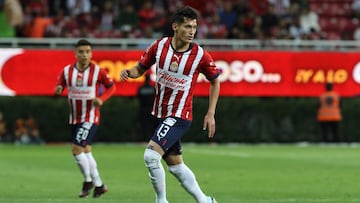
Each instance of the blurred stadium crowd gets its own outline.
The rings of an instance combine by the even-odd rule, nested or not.
[[[0,26],[1,30],[0,37],[28,37],[33,38],[54,37],[127,38],[156,38],[170,33],[169,19],[176,9],[185,5],[189,5],[197,9],[201,14],[198,24],[197,38],[216,39],[300,39],[313,40],[323,39],[334,40],[360,40],[360,27],[358,22],[360,17],[360,0],[112,0],[19,0],[22,12],[22,20],[12,24],[6,18],[5,5],[7,0],[0,0]]]

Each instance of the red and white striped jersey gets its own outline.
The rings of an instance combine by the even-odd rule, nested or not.
[[[100,68],[99,66],[91,63],[88,68],[83,71],[79,71],[75,66],[75,64],[72,64],[65,66],[58,79],[57,85],[61,85],[63,89],[68,88],[68,99],[70,107],[69,122],[71,124],[77,124],[85,122],[90,122],[98,125],[100,120],[100,113],[99,108],[93,104],[93,99],[99,96],[99,89],[101,84],[107,89],[114,85],[113,80],[110,78],[105,70]]]
[[[192,120],[192,102],[193,92],[199,73],[203,73],[208,80],[214,80],[220,73],[209,53],[195,43],[192,43],[187,51],[183,52],[176,52],[171,45],[171,37],[165,37],[156,41],[148,47],[139,61],[139,66],[145,69],[149,69],[154,64],[156,64],[156,95],[152,114],[158,118],[170,116],[178,117],[187,120]]]

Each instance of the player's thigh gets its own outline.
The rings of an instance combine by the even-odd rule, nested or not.
[[[171,151],[165,159],[164,159],[168,166],[175,165],[177,165],[183,163],[183,159],[181,154],[177,154],[172,152]]]
[[[97,125],[88,122],[84,122],[84,123],[73,125],[71,125],[71,133],[73,141],[73,144],[85,148],[87,146],[92,144],[92,140],[95,134],[97,129]]]
[[[164,153],[164,150],[162,148],[159,144],[152,140],[150,140],[147,146],[147,149],[150,149],[155,151],[161,155],[161,157]]]
[[[87,153],[91,152],[91,145],[88,145],[84,147],[79,145],[73,144],[72,147],[72,151],[73,155],[77,155],[83,152]]]
[[[72,153],[74,156],[78,155],[86,150],[85,149],[85,148],[81,146],[74,144],[72,144]]]
[[[172,117],[168,117],[161,120],[160,121],[156,130],[154,134],[150,140],[158,144],[163,150],[166,154],[175,144],[180,143],[180,140],[185,133],[189,130],[191,123],[191,121],[185,120],[180,118]]]

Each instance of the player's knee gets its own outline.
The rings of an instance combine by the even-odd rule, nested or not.
[[[182,177],[187,170],[186,170],[187,168],[185,164],[184,163],[180,163],[182,164],[172,165],[168,166],[168,170],[169,172],[177,177]]]
[[[84,148],[76,145],[73,145],[72,149],[72,153],[74,156],[79,155],[79,154],[84,152]]]
[[[150,149],[146,149],[144,153],[144,156],[145,166],[150,169],[154,169],[158,168],[161,163],[160,164],[161,159],[161,155],[155,151]]]
[[[170,165],[172,166],[168,166],[168,170],[171,174],[175,175],[179,173],[179,167],[176,165]]]

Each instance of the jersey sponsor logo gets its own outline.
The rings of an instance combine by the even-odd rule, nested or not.
[[[191,77],[184,75],[174,73],[158,69],[158,83],[167,87],[174,89],[182,90],[183,91],[189,88],[190,88],[191,81]]]
[[[73,86],[69,88],[69,98],[74,99],[83,99],[90,100],[95,98],[95,88],[91,87],[79,87]]]

